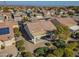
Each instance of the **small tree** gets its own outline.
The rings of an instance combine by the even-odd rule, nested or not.
[[[77,32],[75,33],[77,34],[75,34],[78,39],[79,39],[79,31]]]
[[[1,49],[4,49],[6,47],[2,45],[1,44]]]
[[[21,56],[24,57],[32,57],[33,56],[31,52],[21,52]]]
[[[16,47],[20,47],[24,45],[24,41],[22,40],[20,40],[16,42]]]
[[[51,43],[45,43],[46,46],[50,47],[51,45]]]
[[[19,52],[20,51],[24,51],[25,49],[25,47],[18,47]]]
[[[55,50],[54,49],[53,54],[58,57],[59,57],[63,56],[64,52],[62,48],[59,48]]]
[[[41,48],[37,48],[34,52],[35,56],[44,56],[45,54],[48,50],[48,48],[46,47],[39,47]]]
[[[15,27],[14,29],[14,33],[16,37],[19,37],[21,35],[21,31],[20,33],[19,28]]]
[[[34,14],[33,16],[36,17],[38,15]]]
[[[22,21],[23,19],[23,23],[24,22],[28,21],[28,17],[23,17]]]
[[[59,48],[64,48],[65,46],[65,41],[61,40],[57,40],[53,42],[54,45]]]
[[[63,26],[62,24],[56,24],[57,29],[56,33],[57,31],[57,35],[60,39],[65,40],[66,40],[70,37],[71,33],[68,28],[67,26]]]
[[[66,46],[71,49],[72,49],[76,48],[78,44],[76,43],[78,42],[73,42],[71,43],[70,43]]]
[[[64,53],[65,51],[65,56],[68,57],[73,57],[74,55],[73,50],[69,48],[65,48]]]
[[[9,10],[9,7],[3,7],[3,11],[6,12],[10,11]]]
[[[0,10],[2,10],[2,7],[0,7]]]

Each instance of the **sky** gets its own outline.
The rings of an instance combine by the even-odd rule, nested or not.
[[[79,1],[0,1],[0,5],[17,5],[30,6],[79,6]]]

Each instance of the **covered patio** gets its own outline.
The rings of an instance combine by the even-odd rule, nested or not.
[[[79,30],[79,26],[77,25],[73,25],[75,26],[70,27],[70,30],[75,32],[75,31]]]

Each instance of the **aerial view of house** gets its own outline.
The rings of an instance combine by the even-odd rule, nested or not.
[[[50,1],[52,2],[44,1],[46,2],[38,1],[40,2],[34,1],[36,2],[30,1],[32,2],[28,1],[12,1],[0,1],[0,57],[79,57],[79,2],[63,2],[56,2]],[[69,5],[67,4],[69,3]]]
[[[37,43],[34,41],[39,41],[37,40],[41,39],[42,36],[50,35],[49,31],[50,32],[54,32],[52,31],[56,30],[56,28],[50,20],[38,20],[40,21],[29,22],[28,21],[26,25],[25,23],[25,30],[26,30],[28,34],[31,38],[34,43]]]

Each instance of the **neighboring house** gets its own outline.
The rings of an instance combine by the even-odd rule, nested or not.
[[[33,43],[37,43],[41,38],[41,37],[51,34],[48,32],[51,32],[55,30],[56,30],[56,28],[52,23],[50,20],[45,21],[47,20],[38,20],[40,21],[27,22],[25,26],[24,24],[24,27],[27,33],[31,39],[31,40]]]
[[[43,19],[43,15],[40,13],[36,13],[36,18],[39,19]]]
[[[22,18],[28,15],[24,14],[26,13],[20,12],[16,12],[14,15],[13,13],[14,17],[14,21],[22,21]]]
[[[3,23],[4,22],[6,18],[8,21],[13,21],[13,20],[11,16],[11,12],[1,12],[0,15],[0,20],[1,18]]]
[[[56,11],[55,10],[51,10],[50,12],[51,16],[54,16]]]
[[[3,46],[7,46],[12,45],[12,43],[16,42],[14,41],[12,41],[14,38],[15,40],[12,27],[11,28],[9,24],[9,26],[4,24],[1,24],[0,22],[0,40],[3,44]],[[3,25],[3,26],[2,27],[2,25]],[[9,43],[9,41],[10,41],[10,42]]]
[[[14,42],[15,44],[15,39],[14,35],[13,28],[18,27],[18,24],[15,22],[11,22],[7,20],[9,19],[2,19],[6,21],[0,22],[0,48],[1,46],[1,45],[6,47],[7,46],[11,46]]]
[[[79,25],[79,16],[73,16],[73,18]]]
[[[63,18],[59,17],[55,19],[53,19],[54,24],[55,23],[58,23],[69,27],[70,30],[73,31],[79,30],[79,26],[77,24],[74,20],[74,19],[69,17],[65,17]]]

